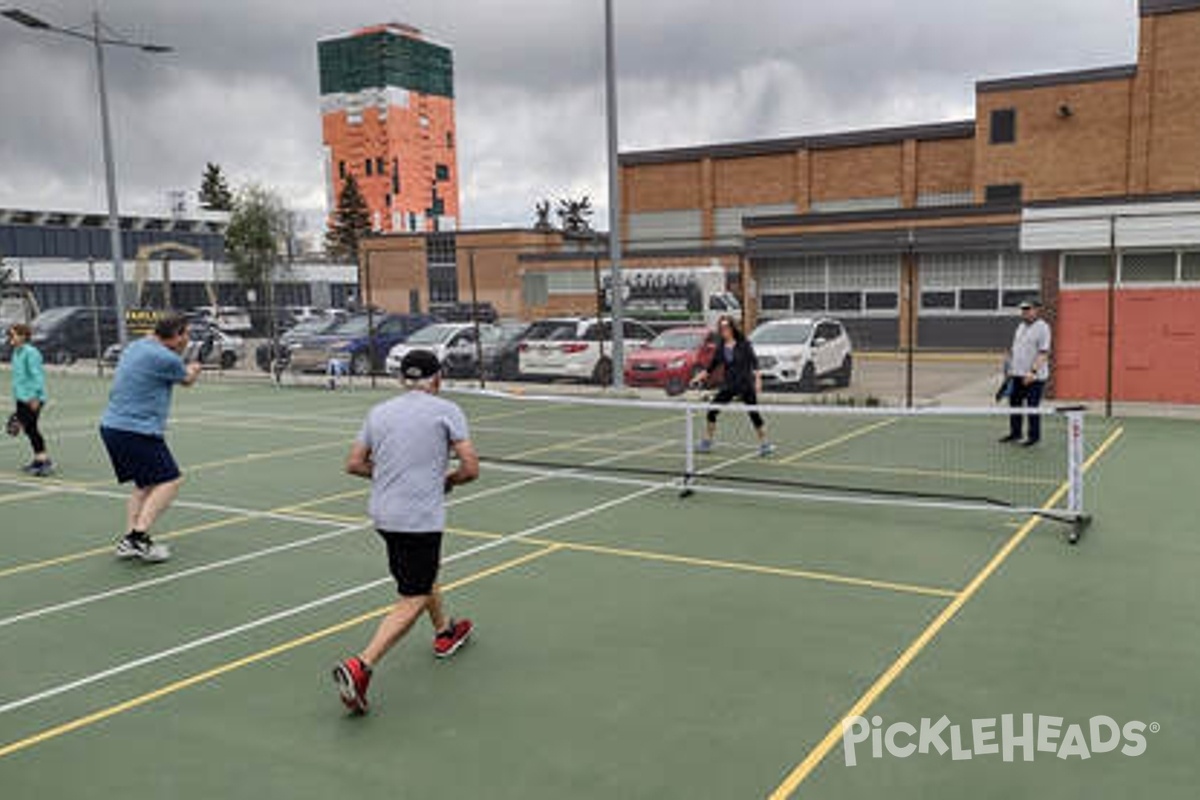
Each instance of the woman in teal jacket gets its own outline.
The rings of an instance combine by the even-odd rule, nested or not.
[[[25,472],[39,476],[49,475],[53,470],[53,464],[47,452],[45,442],[38,427],[40,413],[46,401],[45,378],[41,353],[30,344],[31,330],[27,325],[17,324],[10,327],[8,336],[12,349],[12,390],[16,405],[16,415],[29,439],[34,454],[33,461],[23,468]]]

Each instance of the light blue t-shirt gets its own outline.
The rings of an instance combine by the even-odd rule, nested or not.
[[[120,356],[110,393],[108,406],[100,422],[103,427],[161,437],[165,431],[174,385],[184,380],[187,374],[182,358],[153,337],[146,337],[130,344]]]
[[[435,532],[443,530],[445,523],[444,480],[448,466],[451,443],[469,439],[466,417],[455,403],[419,390],[412,390],[375,406],[368,415],[356,440],[371,450],[373,472],[369,511],[376,528],[391,532]]]
[[[15,349],[12,354],[12,391],[15,401],[26,402],[35,398],[41,402],[46,402],[45,381],[42,354],[33,345],[26,343]]]

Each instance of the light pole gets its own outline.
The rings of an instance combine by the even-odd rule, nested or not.
[[[609,251],[612,297],[612,386],[617,389],[623,388],[624,358],[623,323],[623,283],[621,279],[621,245],[619,167],[618,162],[618,138],[614,23],[612,0],[605,0],[606,66],[606,107],[608,158],[609,223]]]
[[[134,48],[149,53],[171,53],[173,48],[158,44],[133,42],[117,35],[103,25],[98,10],[93,12],[90,31],[60,27],[17,8],[8,8],[0,12],[0,16],[31,29],[42,30],[88,41],[93,44],[96,58],[98,94],[101,120],[103,151],[113,270],[114,298],[118,337],[122,346],[128,342],[125,314],[125,288],[115,171],[105,77],[103,49],[105,45]]]

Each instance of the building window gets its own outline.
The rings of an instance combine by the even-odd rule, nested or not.
[[[1016,110],[1012,108],[993,110],[991,114],[990,137],[990,145],[1014,143],[1016,139],[1015,125],[1016,121]]]
[[[1175,283],[1176,252],[1138,252],[1122,254],[1119,279],[1123,283]]]
[[[990,204],[1020,204],[1022,197],[1022,185],[1018,183],[1011,184],[996,184],[987,186],[985,192],[985,203]]]
[[[365,173],[367,177],[372,175],[373,164],[371,159],[367,159],[365,162]]]
[[[344,160],[339,160],[338,164],[339,178],[343,180],[346,178],[346,169]]]
[[[391,177],[392,181],[392,193],[396,195],[400,194],[400,179],[398,163],[398,159],[393,159],[392,168],[392,173]]]
[[[1106,254],[1068,254],[1063,258],[1062,284],[1070,285],[1107,284],[1109,278],[1110,264],[1110,257]]]
[[[1181,280],[1185,282],[1200,282],[1200,252],[1186,252],[1182,254],[1181,273]]]
[[[456,243],[456,236],[451,235],[431,236],[426,237],[426,261],[432,266],[444,266],[448,265],[452,267],[457,264]]]
[[[453,133],[448,131],[445,135],[446,147],[453,150],[454,144],[454,140]]]
[[[802,311],[826,311],[826,292],[796,292],[793,296],[794,307],[797,312]]]
[[[385,174],[384,158],[378,156],[375,161],[376,169],[376,173],[381,176]]]
[[[761,301],[761,310],[764,312],[778,311],[791,312],[790,296],[786,294],[763,294]]]
[[[999,299],[999,291],[994,289],[962,289],[959,297],[960,311],[996,311]]]
[[[448,181],[450,178],[450,174],[449,167],[444,164],[436,164],[435,171],[436,180],[441,181]]]

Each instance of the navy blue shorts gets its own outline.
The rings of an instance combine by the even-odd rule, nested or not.
[[[144,488],[173,481],[180,477],[181,473],[163,437],[109,428],[101,426],[100,433],[109,455],[114,472],[119,483],[133,481],[138,488]]]

